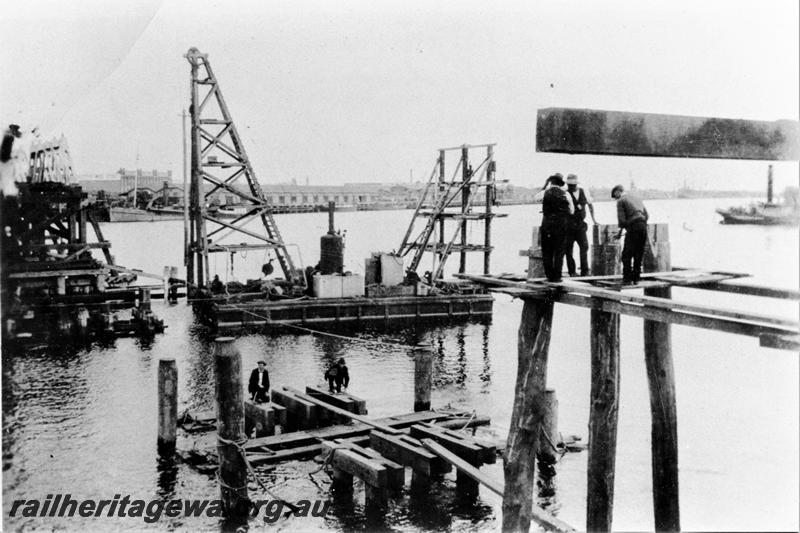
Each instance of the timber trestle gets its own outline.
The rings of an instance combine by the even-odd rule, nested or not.
[[[504,461],[503,531],[527,531],[537,512],[533,502],[536,462],[532,460],[539,446],[539,428],[545,419],[548,359],[555,302],[591,309],[590,334],[591,384],[589,422],[586,531],[610,531],[612,527],[620,379],[620,314],[643,318],[644,354],[650,395],[654,530],[659,531],[680,531],[678,472],[677,408],[671,336],[671,323],[755,337],[761,346],[796,351],[800,348],[800,325],[796,317],[788,318],[747,310],[729,309],[703,303],[680,301],[672,298],[672,288],[733,293],[740,296],[799,301],[800,291],[760,286],[741,282],[747,274],[697,269],[671,268],[667,224],[649,224],[641,281],[634,284],[622,284],[618,227],[611,225],[593,226],[592,276],[569,278],[562,282],[552,283],[543,278],[538,228],[533,228],[533,246],[519,253],[530,258],[527,275],[457,275],[488,288],[524,300],[518,338],[518,365],[515,398]]]

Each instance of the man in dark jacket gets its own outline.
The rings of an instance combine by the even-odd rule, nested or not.
[[[337,392],[341,392],[342,388],[346,389],[348,388],[350,379],[348,367],[346,366],[344,357],[339,359],[338,366],[338,371],[336,379]]]
[[[647,223],[649,215],[641,199],[635,196],[626,193],[622,185],[617,185],[612,190],[612,197],[617,200],[617,206],[618,224],[620,228],[617,238],[621,238],[623,229],[626,233],[621,259],[623,266],[623,284],[634,284],[639,282],[641,271],[641,265],[647,239]]]
[[[349,385],[350,378],[348,369],[343,358],[341,358],[338,362],[331,365],[326,372],[324,377],[328,381],[329,387],[329,392],[334,393],[341,393],[343,387],[346,389]]]
[[[268,394],[270,386],[269,375],[266,369],[266,365],[264,361],[257,361],[258,368],[254,369],[251,373],[249,381],[248,390],[253,401],[260,403],[269,401]]]
[[[564,184],[563,178],[559,173],[549,177],[540,193],[536,194],[535,201],[542,203],[542,210],[543,216],[540,228],[540,241],[545,273],[549,282],[560,282],[562,273],[563,261],[566,250],[566,242],[570,221],[574,208],[570,198],[563,188]]]

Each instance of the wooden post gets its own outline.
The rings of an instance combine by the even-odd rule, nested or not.
[[[461,211],[463,215],[467,214],[471,189],[471,184],[466,182],[471,181],[471,173],[469,167],[468,147],[466,145],[461,148],[462,181],[465,183],[462,189],[462,200]],[[459,255],[459,273],[464,273],[466,270],[466,249],[468,228],[467,227],[467,220],[464,218],[460,220],[461,228],[461,249]]]
[[[428,344],[419,344],[413,349],[415,365],[414,402],[414,412],[429,410],[431,405],[432,374],[433,372],[433,358],[432,347]]]
[[[445,150],[439,150],[439,165],[438,188],[438,194],[441,195],[445,194]],[[443,252],[445,245],[445,222],[443,217],[440,217],[439,222],[439,237],[438,241],[437,254],[431,254],[435,256],[438,255],[438,260],[441,264],[443,257]],[[432,274],[436,272],[436,268],[432,267],[431,272]]]
[[[160,455],[172,455],[175,449],[177,426],[177,366],[174,358],[159,359],[158,376],[158,450]]]
[[[619,359],[620,355],[619,330],[620,319],[619,314],[591,309],[591,378],[587,496],[587,531],[611,531],[612,522],[619,388]],[[620,267],[617,254],[620,245],[606,240],[613,226],[594,226],[593,274],[597,275],[615,275]]]
[[[533,227],[532,236],[532,242],[531,247],[527,250],[520,251],[520,255],[526,255],[529,259],[528,264],[527,277],[530,279],[545,277],[543,258],[541,249],[540,232],[540,227]]]
[[[332,486],[336,492],[350,494],[353,490],[353,475],[338,467],[334,466],[332,470]]]
[[[548,464],[553,464],[558,460],[558,455],[554,446],[558,444],[559,439],[558,426],[558,402],[555,389],[546,389],[545,393],[543,418],[537,456],[538,460],[542,461]]]
[[[487,216],[485,220],[484,235],[484,275],[490,275],[491,243],[492,208],[496,187],[494,183],[495,177],[495,163],[493,159],[493,146],[487,146],[487,159],[488,159],[486,176],[487,184],[485,188],[485,212]]]
[[[115,318],[113,313],[109,302],[104,302],[100,304],[100,313],[102,328],[104,333],[109,334],[114,333],[114,322]]]
[[[140,311],[145,312],[151,312],[151,292],[149,288],[141,288],[141,298],[139,307]]]
[[[603,225],[597,224],[592,227],[593,242],[592,245],[591,272],[595,275],[621,275],[621,253],[622,245],[621,241],[613,238],[618,232],[620,228],[616,225]]]
[[[539,429],[544,416],[543,408],[546,384],[547,364],[554,303],[547,299],[524,298],[524,303],[518,337],[518,363],[514,405],[507,444],[504,454],[504,469],[505,485],[503,499],[503,531],[529,531],[532,513],[536,452],[538,448]]]
[[[651,436],[653,495],[655,531],[680,531],[678,468],[677,421],[676,396],[673,361],[671,349],[671,323],[644,320],[644,348],[650,398],[651,420]],[[654,271],[662,272],[671,270],[670,250],[666,225],[656,225],[647,227],[653,235],[651,239]],[[645,288],[644,295],[671,299],[671,288]]]
[[[86,336],[88,333],[88,329],[90,313],[86,307],[80,307],[77,311],[75,324],[77,329],[77,333],[81,336]]]
[[[244,424],[245,420],[244,412],[243,389],[241,379],[241,356],[234,343],[234,339],[229,337],[220,337],[215,340],[215,365],[218,443],[217,448],[219,460],[219,475],[221,494],[225,516],[230,519],[247,518],[250,504],[247,491],[247,470],[244,458],[238,446],[245,440]]]

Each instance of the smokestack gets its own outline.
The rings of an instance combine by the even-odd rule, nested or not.
[[[772,203],[773,199],[773,166],[770,164],[768,167],[768,176],[767,199],[767,203]]]

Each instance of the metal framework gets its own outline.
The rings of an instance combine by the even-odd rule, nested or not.
[[[459,274],[466,271],[466,252],[482,252],[484,256],[484,275],[489,273],[492,248],[491,241],[491,223],[493,218],[504,215],[491,212],[496,196],[495,162],[493,152],[495,144],[467,145],[439,149],[439,154],[428,182],[421,196],[398,253],[404,256],[414,251],[408,271],[417,272],[425,252],[432,253],[431,280],[442,278],[446,261],[452,252],[459,252]],[[484,221],[484,244],[468,243],[468,221]],[[461,153],[451,181],[445,181],[445,152],[457,150]],[[486,156],[476,169],[472,168],[469,157],[470,148],[486,148]],[[477,195],[473,191],[481,187],[485,188],[484,210],[472,210]],[[427,217],[424,229],[411,241],[415,223],[419,217]],[[446,232],[445,222],[448,218],[456,222],[452,235]],[[429,194],[433,198],[428,211],[422,209]],[[438,242],[433,241],[438,226]]]
[[[273,249],[287,280],[302,285],[303,277],[297,272],[272,215],[272,207],[264,195],[223,97],[222,93],[207,56],[192,47],[185,56],[191,66],[191,106],[190,110],[191,128],[191,179],[189,193],[187,237],[185,247],[187,282],[190,286],[202,287],[210,281],[208,253],[253,249]],[[239,217],[223,221],[208,210],[208,198],[220,189],[236,197],[245,210]],[[258,242],[248,243],[224,244],[223,239],[232,234],[245,235]],[[255,219],[261,219],[264,231],[256,231],[246,226]]]

